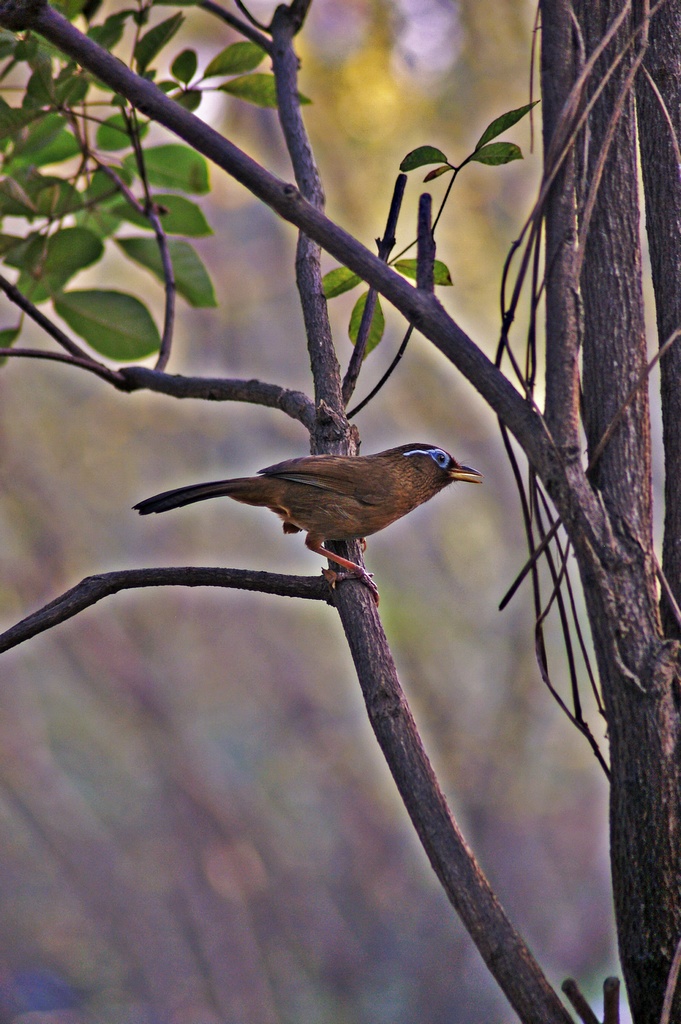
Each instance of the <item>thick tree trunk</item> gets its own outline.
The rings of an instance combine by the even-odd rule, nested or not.
[[[655,298],[659,346],[663,346],[681,326],[681,180],[679,171],[681,157],[681,2],[672,0],[661,6],[650,24],[649,46],[644,63],[644,72],[637,79],[637,111],[645,201],[647,233]],[[663,552],[663,571],[677,603],[681,604],[681,405],[681,338],[660,358],[661,397],[665,459],[665,514]],[[665,635],[681,639],[681,628],[668,601],[663,599],[661,606]]]
[[[570,110],[584,110],[591,99],[596,100],[574,142],[577,165],[574,202],[578,217],[580,277],[578,283],[583,303],[582,358],[582,413],[590,461],[588,494],[583,491],[579,513],[566,521],[580,567],[605,704],[611,755],[612,779],[610,816],[613,889],[621,960],[635,1024],[658,1022],[669,971],[680,930],[679,859],[681,832],[677,644],[664,641],[658,615],[656,571],[652,540],[650,431],[647,386],[630,395],[644,374],[647,360],[640,251],[636,135],[632,85],[645,52],[647,36],[620,0],[597,3],[585,0],[575,6],[576,21],[566,18],[562,0],[547,0],[542,6],[544,34],[556,51],[556,32],[562,31],[565,51],[574,55],[575,79],[586,68],[586,86]],[[546,228],[548,240],[572,231],[570,220]],[[547,331],[550,335],[556,314],[552,292],[547,288]],[[570,204],[564,199],[547,207],[547,217],[564,216]],[[623,12],[622,21],[590,68],[590,59]],[[672,268],[660,255],[678,294],[678,254]],[[581,514],[591,507],[591,522],[600,520],[600,530],[591,531]],[[553,379],[546,396],[559,392],[562,383]],[[681,1000],[677,1000],[672,1019],[681,1020]],[[560,425],[551,424],[557,436],[570,436]],[[547,105],[544,117],[556,117],[555,105]],[[550,137],[558,127],[553,123],[544,133]],[[558,369],[547,359],[548,374]],[[671,318],[679,325],[677,308]],[[556,339],[548,337],[548,352]]]

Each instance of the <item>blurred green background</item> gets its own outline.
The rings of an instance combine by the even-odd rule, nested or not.
[[[490,1024],[514,1020],[432,875],[376,748],[336,615],[330,608],[224,591],[169,589],[120,594],[3,657],[0,722],[0,1021],[215,1022],[254,1024]],[[530,589],[526,585],[502,615],[496,605],[526,559],[519,504],[494,417],[444,358],[417,336],[388,386],[357,420],[365,453],[408,441],[434,441],[485,474],[484,488],[455,488],[370,541],[365,557],[381,588],[383,617],[406,691],[453,809],[502,902],[554,983],[575,975],[588,994],[616,967],[608,880],[606,783],[592,754],[541,684],[535,663]],[[148,565],[226,565],[316,574],[321,564],[266,511],[217,501],[141,521],[130,506],[156,491],[203,479],[244,474],[308,450],[304,429],[280,413],[254,407],[119,394],[89,375],[54,364],[14,359],[1,369],[0,611],[7,626],[93,572]],[[399,161],[413,147],[435,144],[455,162],[466,156],[491,118],[528,101],[534,8],[519,0],[347,0],[315,0],[300,46],[302,91],[314,101],[304,111],[326,187],[329,214],[369,246],[382,233]],[[192,312],[181,304],[171,372],[256,378],[311,391],[293,264],[295,233],[214,168],[208,214],[216,234],[196,244],[213,274],[219,309]],[[460,176],[439,230],[438,249],[455,282],[439,296],[488,354],[493,355],[499,328],[499,281],[504,259],[530,209],[541,166],[528,118],[507,135],[524,149],[525,161],[498,168],[471,166]],[[220,95],[198,111],[282,178],[292,179],[275,114]],[[111,255],[75,282],[119,284],[161,304],[160,286]],[[188,10],[188,29],[175,50],[193,44],[207,60],[237,36],[203,11]],[[368,392],[396,351],[404,325],[389,311],[386,338],[365,364],[356,397]],[[423,174],[410,174],[397,245],[412,240]],[[355,293],[330,303],[341,364],[350,357],[347,324]],[[549,622],[548,642],[557,685],[566,696],[560,637]],[[273,4],[252,5],[266,21]],[[431,184],[436,203],[448,180]],[[30,330],[25,343],[46,344]],[[3,298],[8,325],[16,317]]]

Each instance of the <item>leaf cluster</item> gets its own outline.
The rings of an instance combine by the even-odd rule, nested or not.
[[[150,123],[121,96],[105,89],[100,81],[34,33],[0,32],[0,260],[13,271],[15,288],[34,306],[48,303],[69,328],[97,352],[113,360],[128,361],[146,357],[161,348],[161,333],[145,298],[120,291],[71,287],[75,277],[113,251],[147,270],[164,286],[167,311],[177,293],[194,308],[217,305],[208,271],[190,240],[213,233],[196,198],[210,191],[207,160],[185,144],[157,144],[148,141]],[[146,2],[95,21],[97,4],[83,0],[63,0],[61,10],[68,18],[88,17],[88,37],[108,50],[130,53],[129,64],[142,76],[155,81],[161,58],[169,67],[169,75],[156,83],[172,100],[192,111],[199,106],[204,91],[218,91],[261,107],[277,106],[275,82],[272,74],[256,73],[267,53],[253,41],[236,42],[216,53],[199,75],[199,55],[188,47],[166,56],[186,17],[181,11],[150,25],[157,6]],[[23,313],[17,322],[0,330],[0,347],[12,346],[22,327]]]

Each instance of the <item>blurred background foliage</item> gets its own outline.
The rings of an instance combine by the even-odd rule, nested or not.
[[[489,1024],[513,1019],[435,881],[375,747],[336,616],[331,609],[257,595],[168,589],[118,595],[3,658],[0,720],[0,1021],[201,1022],[379,1024]],[[586,990],[616,968],[608,880],[605,781],[589,749],[543,688],[535,665],[529,587],[500,615],[496,605],[526,558],[517,497],[493,416],[444,359],[416,336],[388,387],[358,418],[365,453],[410,440],[436,442],[485,474],[484,488],[456,488],[370,541],[366,560],[380,583],[384,620],[403,681],[442,783],[491,882],[553,981],[576,975]],[[144,565],[227,565],[315,573],[319,562],[263,511],[217,502],[142,521],[129,508],[150,493],[179,484],[244,473],[308,450],[303,428],[274,410],[115,393],[96,378],[55,364],[13,359],[1,370],[0,610],[8,625],[92,572]],[[382,232],[400,159],[417,145],[435,144],[454,162],[466,156],[491,118],[528,101],[534,8],[521,0],[316,0],[301,38],[301,90],[314,101],[304,110],[326,186],[329,214],[370,246]],[[219,309],[180,312],[172,373],[255,377],[310,391],[307,357],[294,280],[295,233],[214,168],[207,212],[215,234],[195,242],[217,286]],[[497,345],[500,269],[531,205],[540,169],[528,118],[512,131],[526,159],[502,168],[469,166],[459,179],[439,230],[438,249],[455,282],[439,296],[490,355]],[[198,112],[279,175],[292,178],[275,114],[220,95],[204,100]],[[183,41],[209,56],[238,37],[205,12],[190,9]],[[154,278],[106,259],[76,283],[137,288],[162,303]],[[391,360],[404,327],[389,310],[386,337],[365,364],[356,397],[365,394]],[[410,174],[397,245],[413,238],[422,174]],[[341,363],[350,356],[346,325],[356,293],[330,303]],[[559,634],[548,631],[556,685],[564,690]],[[252,8],[265,21],[274,5],[261,2]],[[430,186],[437,202],[448,181],[439,179]],[[34,330],[26,343],[45,344]]]

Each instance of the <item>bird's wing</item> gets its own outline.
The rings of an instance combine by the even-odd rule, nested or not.
[[[366,484],[370,481],[362,480],[361,497],[357,493],[358,489],[356,481],[348,470],[348,458],[329,455],[319,455],[288,460],[258,471],[261,475],[288,480],[337,494],[351,496],[361,503],[371,505],[381,503],[381,493],[373,493],[373,487]]]

